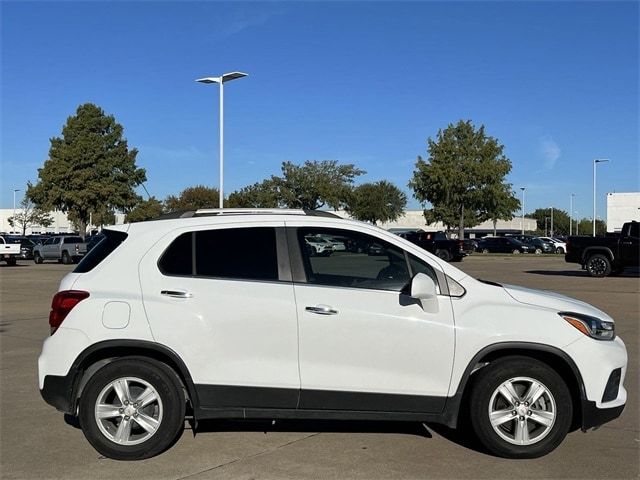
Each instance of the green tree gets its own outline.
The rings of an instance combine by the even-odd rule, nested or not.
[[[407,201],[406,194],[393,184],[385,180],[376,182],[362,184],[354,188],[347,204],[346,209],[352,217],[362,221],[368,221],[376,225],[378,221],[385,222],[396,220],[403,214]]]
[[[593,233],[593,224],[591,218],[584,218],[579,221],[578,230],[579,235],[584,235],[591,236]],[[596,236],[602,236],[606,235],[606,224],[604,221],[597,219],[596,222]],[[575,236],[576,230],[574,227],[573,233]]]
[[[229,208],[277,208],[279,205],[278,196],[278,192],[272,180],[268,179],[243,188],[230,194],[228,198],[225,202],[225,206]]]
[[[511,220],[513,217],[513,212],[520,208],[520,202],[513,193],[511,184],[499,182],[486,185],[482,191],[483,195],[483,208],[485,218],[492,221],[493,227],[493,235],[497,235],[497,220]]]
[[[76,220],[81,235],[85,234],[91,212],[102,212],[118,210],[127,211],[141,200],[133,189],[147,179],[145,170],[137,167],[135,162],[138,151],[134,148],[129,149],[127,142],[123,137],[123,128],[112,115],[106,115],[102,109],[90,102],[79,106],[74,116],[70,116],[62,130],[62,136],[51,138],[50,143],[49,158],[38,171],[38,182],[34,185],[28,184],[27,195],[39,208],[46,210],[56,208],[68,214]]]
[[[337,161],[331,160],[323,161],[306,161],[303,165],[299,166],[289,162],[282,162],[282,177],[273,176],[271,180],[277,192],[278,203],[289,208],[298,208],[308,210],[316,210],[326,206],[336,209],[342,208],[348,201],[354,179],[366,172],[350,164],[339,165]]]
[[[19,205],[20,211],[7,219],[12,228],[20,228],[23,236],[26,234],[26,229],[32,226],[38,225],[46,228],[53,224],[53,219],[49,213],[35,206],[27,196],[24,196]]]
[[[551,208],[537,208],[534,212],[526,214],[527,217],[536,219],[538,227],[536,231],[536,235],[547,236],[551,235]],[[553,209],[553,235],[569,235],[570,230],[569,225],[570,220],[567,212],[560,209]],[[572,232],[575,233],[575,219],[574,221]]]
[[[146,200],[142,200],[125,216],[125,222],[130,223],[151,220],[158,217],[163,214],[164,210],[163,204],[153,196]]]
[[[172,195],[166,198],[165,203],[165,208],[167,212],[171,212],[189,210],[194,210],[208,208],[219,208],[219,190],[201,185],[185,188],[177,197]]]
[[[428,149],[429,157],[426,161],[419,157],[409,186],[413,189],[415,198],[424,203],[429,202],[432,206],[424,211],[426,222],[431,223],[440,221],[450,228],[456,226],[459,230],[459,237],[464,238],[464,226],[475,226],[488,216],[486,197],[491,188],[503,183],[511,168],[511,161],[503,154],[504,148],[495,138],[486,135],[484,127],[475,128],[471,121],[461,121],[456,124],[449,124],[446,129],[438,131],[437,139],[428,138]]]

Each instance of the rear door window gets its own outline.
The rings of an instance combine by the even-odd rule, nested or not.
[[[184,233],[176,238],[162,255],[158,263],[159,270],[166,275],[183,275],[244,280],[278,281],[279,277],[275,227],[251,227],[249,228],[217,229]]]

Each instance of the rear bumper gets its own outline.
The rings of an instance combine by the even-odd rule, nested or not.
[[[74,414],[74,406],[71,399],[73,388],[73,379],[70,375],[64,376],[47,375],[44,379],[44,383],[43,387],[40,391],[42,397],[48,404],[53,406],[58,410],[68,414]]]

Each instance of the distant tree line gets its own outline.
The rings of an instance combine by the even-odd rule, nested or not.
[[[134,190],[146,181],[146,171],[136,165],[137,149],[129,147],[123,135],[123,127],[99,107],[90,103],[79,106],[75,115],[68,118],[60,137],[52,138],[48,158],[38,172],[38,183],[28,185],[27,197],[40,212],[55,208],[67,213],[82,233],[90,220],[95,224],[113,223],[114,211],[124,212],[128,222],[149,220],[168,212],[204,208],[216,208],[218,204],[218,189],[201,185],[189,187],[162,200],[152,196],[144,199]],[[484,126],[476,128],[471,121],[461,121],[437,132],[437,137],[427,139],[428,158],[418,157],[409,186],[415,198],[425,206],[424,215],[428,223],[441,221],[448,229],[458,229],[462,238],[464,228],[489,220],[510,219],[520,205],[505,177],[511,170],[511,162],[504,154],[504,146],[496,139],[486,134]],[[400,188],[386,180],[356,184],[356,179],[367,172],[352,164],[342,164],[335,160],[309,160],[300,165],[287,161],[282,163],[280,174],[232,192],[225,200],[225,208],[255,208],[344,209],[354,218],[373,223],[393,221],[403,214],[407,203],[407,196]]]

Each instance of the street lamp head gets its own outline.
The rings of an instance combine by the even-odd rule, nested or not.
[[[208,84],[213,83],[218,83],[220,82],[220,78],[218,77],[206,77],[204,78],[196,79],[196,82]]]
[[[601,163],[608,162],[611,160],[609,159],[594,159],[594,163]]]
[[[225,83],[243,77],[248,76],[248,74],[241,72],[229,72],[231,73],[226,73],[219,77],[207,77],[196,79],[196,82],[207,84],[216,83]]]
[[[241,78],[248,76],[248,74],[241,72],[239,72],[235,71],[237,72],[232,72],[223,74],[222,77],[222,81],[225,82]]]

